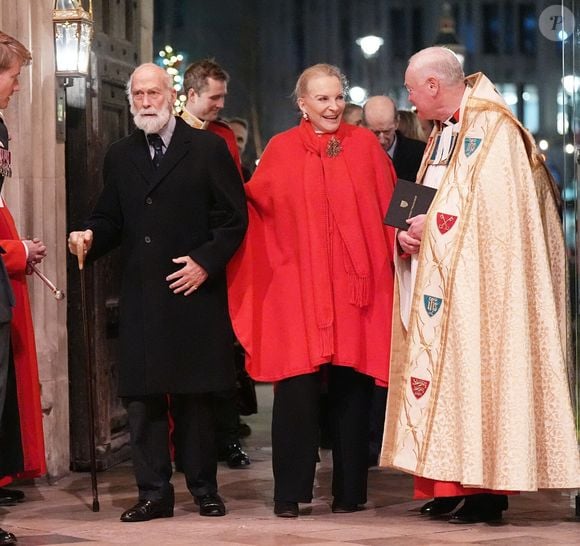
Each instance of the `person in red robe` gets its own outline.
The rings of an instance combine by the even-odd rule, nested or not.
[[[0,505],[9,505],[24,500],[24,495],[21,491],[4,488],[15,478],[34,478],[46,473],[40,397],[40,388],[33,327],[25,274],[30,271],[29,264],[40,263],[46,254],[46,246],[38,239],[21,241],[12,217],[2,197],[0,197],[0,245],[3,261],[8,274],[13,295],[12,301],[13,305],[10,326],[8,357],[0,363],[0,433]],[[0,109],[6,108],[13,93],[19,90],[18,77],[22,67],[30,63],[31,54],[20,42],[0,31]],[[0,189],[11,172],[8,131],[0,115]],[[17,542],[13,534],[0,529],[0,546]]]
[[[211,59],[205,59],[192,63],[184,72],[184,91],[188,97],[181,115],[182,119],[191,126],[197,129],[208,130],[224,139],[231,155],[242,177],[241,161],[235,134],[227,122],[219,118],[219,114],[224,107],[227,94],[227,85],[229,81],[229,74],[219,65]]]
[[[363,509],[367,493],[369,408],[374,380],[386,383],[388,375],[393,279],[393,230],[382,223],[396,179],[392,165],[370,130],[343,123],[345,78],[336,67],[320,63],[305,70],[297,81],[295,96],[303,117],[299,125],[271,139],[251,180],[245,185],[249,210],[249,229],[243,244],[228,269],[230,312],[236,334],[246,352],[246,366],[251,377],[260,382],[275,382],[272,429],[275,514],[282,517],[298,517],[300,502],[311,502],[319,440],[319,399],[321,383],[327,383],[332,429],[333,461],[332,512],[344,513]]]

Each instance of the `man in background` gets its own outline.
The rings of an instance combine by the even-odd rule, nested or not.
[[[415,181],[425,147],[425,142],[405,137],[398,129],[399,121],[399,115],[395,103],[389,96],[373,96],[368,99],[363,108],[363,124],[376,135],[382,147],[392,160],[398,177],[410,181]]]
[[[362,125],[363,119],[363,108],[357,104],[353,103],[347,103],[342,118],[344,122],[353,125],[358,126]]]

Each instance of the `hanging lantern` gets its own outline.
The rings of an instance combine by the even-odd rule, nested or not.
[[[53,14],[56,66],[56,75],[64,77],[84,77],[88,75],[89,64],[93,27],[92,0],[89,3],[89,12],[84,10],[80,0],[55,0]]]

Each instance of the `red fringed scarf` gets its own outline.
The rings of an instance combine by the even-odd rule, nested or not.
[[[328,258],[331,254],[330,241],[333,224],[338,228],[345,252],[344,266],[349,278],[350,289],[349,302],[361,308],[368,304],[370,263],[361,221],[356,203],[356,195],[351,177],[342,152],[343,132],[340,128],[335,134],[322,133],[318,134],[314,132],[310,122],[303,119],[299,126],[300,137],[307,151],[304,169],[304,180],[308,182],[311,198],[306,201],[306,214],[310,239],[310,247],[312,270],[314,285],[315,313],[321,337],[322,355],[329,355],[333,353],[333,310],[331,272]]]

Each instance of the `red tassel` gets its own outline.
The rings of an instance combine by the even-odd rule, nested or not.
[[[332,323],[330,326],[322,327],[319,328],[320,338],[321,352],[321,356],[329,356],[333,354],[334,350],[333,329]]]
[[[361,277],[353,273],[349,273],[350,295],[350,303],[351,303],[359,307],[364,307],[368,305],[369,293],[369,281],[368,277]]]

